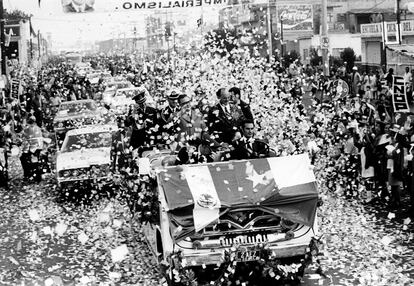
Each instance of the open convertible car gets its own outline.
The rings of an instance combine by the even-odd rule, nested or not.
[[[57,154],[56,161],[56,170],[58,185],[62,188],[68,188],[80,183],[103,182],[110,179],[111,163],[111,150],[113,139],[113,133],[116,132],[116,127],[109,125],[95,125],[71,130],[66,133],[65,139],[60,150]]]
[[[307,154],[271,158],[202,164],[162,167],[160,162],[163,158],[160,153],[147,156],[143,161],[144,169],[155,170],[160,208],[159,221],[155,224],[146,224],[143,229],[149,243],[160,263],[172,253],[180,252],[189,265],[196,266],[217,265],[223,262],[225,251],[235,245],[253,247],[261,243],[267,245],[275,257],[280,258],[298,259],[303,258],[312,239],[318,232],[316,216],[318,193],[314,174]],[[242,256],[243,261],[255,260],[254,256]]]

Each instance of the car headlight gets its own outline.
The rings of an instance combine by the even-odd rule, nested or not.
[[[68,170],[65,170],[63,173],[63,177],[69,177],[71,174],[72,173]]]
[[[79,175],[79,171],[75,169],[75,170],[72,171],[72,176],[78,176]]]
[[[59,122],[57,126],[59,127],[57,128],[63,128],[64,126],[63,122]]]

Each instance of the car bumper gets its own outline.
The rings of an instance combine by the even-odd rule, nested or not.
[[[188,264],[192,266],[213,265],[218,265],[224,262],[225,253],[227,249],[221,249],[208,250],[204,250],[200,251],[194,250],[195,251],[186,250],[182,252],[183,258],[185,258]],[[269,245],[268,249],[272,252],[272,257],[279,259],[297,258],[299,260],[305,255],[309,244],[294,244],[290,245]],[[255,254],[257,250],[251,249],[243,252],[242,258],[236,260],[238,261],[243,262],[256,261],[256,256]]]

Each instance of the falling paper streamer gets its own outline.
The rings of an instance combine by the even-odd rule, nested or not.
[[[55,230],[55,231],[58,236],[62,236],[66,231],[67,229],[67,225],[61,222],[60,222],[56,225]]]
[[[384,245],[388,246],[393,240],[392,238],[388,236],[384,236],[381,240],[381,241]]]
[[[29,210],[28,213],[29,216],[32,221],[38,221],[40,220],[40,216],[38,211],[35,209],[31,209],[33,210]]]
[[[83,245],[88,241],[89,237],[83,232],[82,232],[78,235],[78,239]]]
[[[111,255],[113,263],[114,262],[120,262],[125,259],[129,252],[127,247],[124,243],[123,245],[121,245],[116,248],[111,250]]]

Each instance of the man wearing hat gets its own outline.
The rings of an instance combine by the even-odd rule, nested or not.
[[[185,94],[180,97],[180,103],[181,109],[179,113],[179,119],[177,131],[178,131],[179,140],[190,141],[199,140],[204,132],[206,132],[207,128],[204,118],[201,112],[197,109],[193,109],[191,105],[191,98]]]
[[[167,98],[168,102],[168,106],[164,107],[160,112],[159,120],[159,124],[161,128],[163,140],[167,142],[169,135],[173,135],[176,133],[176,129],[179,119],[178,113],[180,109],[179,101],[180,95],[177,91],[174,90],[169,93]]]
[[[192,108],[191,103],[191,99],[188,95],[184,95],[180,97],[180,103],[181,109],[179,113],[179,123],[177,129],[178,141],[182,143],[188,143],[192,145],[197,148],[197,152],[200,157],[204,156],[207,157],[207,161],[211,161],[213,156],[218,149],[225,146],[212,139],[210,135],[207,130],[208,129],[205,121],[205,117],[200,110]]]
[[[141,148],[140,152],[141,151],[146,148],[150,148],[152,146],[156,143],[158,127],[157,122],[157,113],[156,109],[146,105],[146,90],[142,90],[141,92],[134,95],[132,99],[135,101],[134,107],[130,110],[126,119],[125,120],[125,126],[131,128],[131,132],[130,145],[133,149]]]

